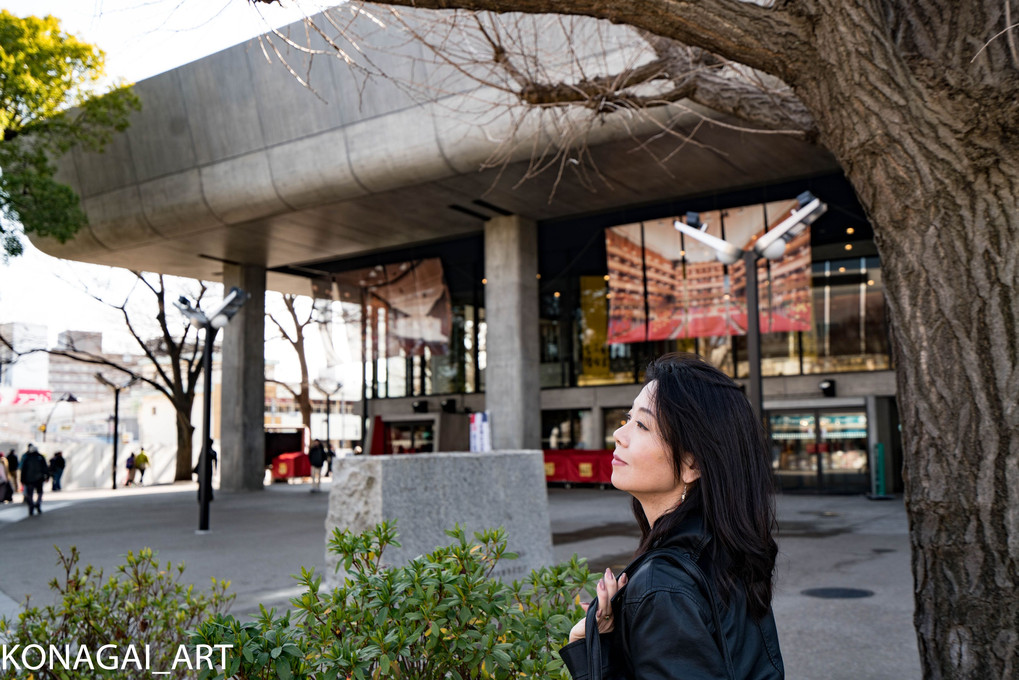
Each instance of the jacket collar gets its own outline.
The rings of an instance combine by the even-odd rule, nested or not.
[[[653,543],[648,551],[638,556],[625,568],[624,573],[633,574],[641,564],[655,554],[667,550],[675,550],[681,552],[689,553],[695,562],[699,561],[701,554],[711,539],[711,533],[707,530],[702,514],[698,511],[693,511],[685,517],[671,534]]]

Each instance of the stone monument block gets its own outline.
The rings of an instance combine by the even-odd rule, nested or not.
[[[389,565],[405,564],[414,558],[453,541],[443,532],[458,523],[469,533],[501,526],[506,530],[508,550],[519,555],[518,559],[501,561],[492,575],[510,581],[520,579],[534,569],[552,564],[553,556],[542,451],[498,451],[479,453],[443,453],[347,457],[334,460],[334,473],[325,525],[327,541],[337,527],[359,533],[385,520],[395,520],[401,548],[387,547],[383,562]],[[344,577],[336,571],[338,558],[327,551],[325,585],[335,587]]]

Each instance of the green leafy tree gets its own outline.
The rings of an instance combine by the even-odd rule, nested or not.
[[[54,179],[56,170],[53,159],[77,146],[93,151],[101,151],[110,141],[114,132],[126,129],[131,111],[141,108],[139,100],[128,86],[116,86],[100,96],[93,93],[104,74],[104,53],[98,48],[61,31],[59,20],[52,16],[19,18],[5,10],[0,12],[0,179],[0,208],[5,219],[0,225],[0,239],[4,255],[19,255],[23,247],[14,223],[19,223],[23,231],[66,241],[88,222],[75,191]]]

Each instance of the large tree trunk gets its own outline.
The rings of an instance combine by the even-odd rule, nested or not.
[[[792,85],[816,117],[822,140],[839,159],[874,224],[885,278],[905,447],[905,478],[915,584],[915,620],[925,678],[1019,678],[1019,494],[1019,207],[1019,174],[1013,105],[992,106],[972,93],[950,86],[935,74],[914,70],[897,53],[890,37],[874,36],[874,18],[855,3],[830,2],[815,24],[814,60],[800,64]]]
[[[189,481],[193,479],[194,464],[192,460],[193,454],[193,437],[194,429],[189,418],[184,417],[182,409],[178,408],[176,420],[177,444],[177,451],[174,481]],[[192,401],[185,412],[190,416]]]

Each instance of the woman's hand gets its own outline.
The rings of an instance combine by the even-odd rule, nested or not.
[[[624,574],[617,580],[609,567],[597,584],[596,589],[598,601],[598,631],[603,634],[614,630],[614,621],[610,602],[618,590],[626,584],[628,575]],[[569,642],[585,639],[586,633],[586,617],[579,621],[570,631]],[[581,606],[587,611],[590,603],[582,603]]]

